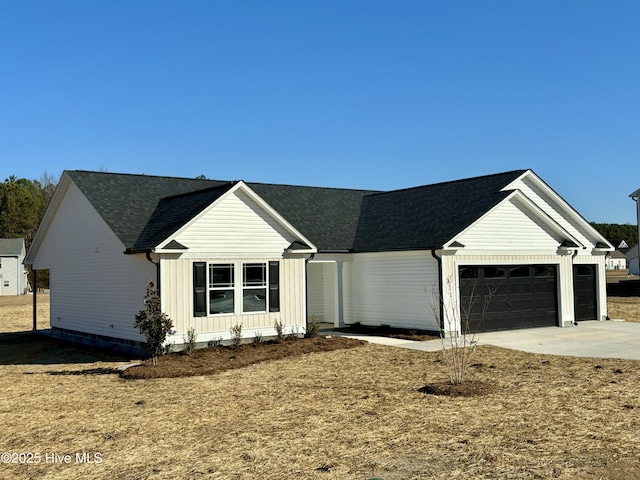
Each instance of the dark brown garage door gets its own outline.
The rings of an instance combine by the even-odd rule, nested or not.
[[[575,318],[577,321],[590,320],[597,320],[596,283],[596,265],[574,265],[573,271],[574,273],[574,288]]]
[[[553,265],[516,265],[514,266],[463,266],[459,268],[460,280],[460,302],[463,327],[468,321],[468,332],[476,332],[506,330],[557,325],[557,267]]]

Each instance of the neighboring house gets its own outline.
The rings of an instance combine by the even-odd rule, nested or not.
[[[610,244],[617,250],[620,250],[624,254],[629,247],[626,241],[625,240],[621,240],[613,239],[615,240],[609,239],[608,239]]]
[[[606,270],[619,270],[627,268],[627,261],[626,257],[624,253],[618,250],[615,250],[606,255]]]
[[[27,273],[23,264],[26,252],[24,239],[20,238],[16,238],[6,239],[4,238],[0,240],[0,296],[26,294],[28,287]]]
[[[638,244],[629,249],[625,255],[627,263],[629,270],[629,274],[634,275],[640,275],[640,269],[638,249]]]
[[[25,261],[35,270],[49,269],[51,290],[51,328],[55,336],[136,349],[144,339],[133,326],[135,313],[142,308],[146,284],[151,281],[158,283],[163,310],[174,320],[175,332],[168,341],[180,345],[189,327],[196,329],[199,343],[231,338],[230,328],[241,323],[243,337],[275,335],[274,323],[285,323],[287,332],[304,332],[309,317],[338,326],[349,324],[388,325],[432,331],[460,332],[468,318],[470,330],[483,331],[570,324],[580,320],[603,320],[607,316],[605,258],[613,248],[595,229],[530,169],[385,192],[75,171],[64,172]],[[468,317],[466,305],[485,298],[485,292],[493,292],[486,316],[481,315],[483,301],[477,301]]]

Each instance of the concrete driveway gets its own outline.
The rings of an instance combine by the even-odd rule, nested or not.
[[[584,357],[615,358],[640,360],[640,323],[613,321],[587,321],[574,326],[561,328],[557,327],[549,327],[477,334],[476,339],[479,345],[491,345],[535,353]],[[438,340],[420,342],[381,337],[350,335],[349,337],[362,339],[372,343],[424,351],[436,351],[442,349],[442,342]],[[331,334],[345,335],[337,332]]]
[[[590,321],[582,322],[575,326],[561,328],[555,327],[548,327],[498,332],[482,333],[477,336],[478,343],[520,350],[528,352],[583,357],[616,358],[640,360],[640,323],[613,321]]]

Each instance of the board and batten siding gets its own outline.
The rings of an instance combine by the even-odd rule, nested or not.
[[[145,341],[134,326],[134,316],[143,306],[146,286],[149,281],[156,281],[156,267],[148,262],[143,255],[124,255],[124,246],[76,186],[71,182],[48,229],[36,256],[33,260],[33,269],[50,269],[50,322],[52,327],[137,341]],[[95,279],[100,277],[100,288],[96,287]]]
[[[349,266],[350,297],[348,319],[350,323],[360,322],[364,325],[387,325],[403,328],[439,331],[439,320],[434,312],[434,302],[438,297],[438,264],[429,251],[410,251],[404,252],[360,253],[353,255],[353,261]]]
[[[162,309],[174,321],[175,335],[171,336],[168,340],[177,344],[183,344],[183,337],[192,326],[198,334],[198,343],[221,339],[227,340],[231,338],[230,330],[234,325],[242,324],[242,337],[253,338],[257,331],[266,337],[275,335],[274,325],[276,321],[284,323],[286,334],[295,331],[303,334],[306,327],[305,318],[305,258],[243,258],[242,260],[230,258],[212,258],[208,257],[196,258],[184,258],[161,259]],[[194,317],[193,294],[193,262],[221,263],[267,262],[271,260],[279,260],[280,264],[280,312],[211,315],[200,317]],[[236,284],[243,280],[236,278]]]

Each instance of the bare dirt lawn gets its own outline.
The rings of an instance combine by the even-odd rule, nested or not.
[[[118,368],[135,359],[51,341],[23,333],[31,328],[31,307],[24,304],[23,321],[11,305],[0,305],[0,452],[31,453],[32,457],[2,456],[9,463],[0,463],[0,479],[164,479],[187,478],[236,479],[270,478],[331,479],[489,479],[502,478],[623,479],[640,478],[640,361],[577,358],[531,354],[492,347],[479,347],[468,373],[469,380],[491,388],[471,397],[436,396],[419,392],[423,386],[445,380],[447,372],[439,352],[427,353],[369,344],[355,348],[297,355],[209,375],[131,381],[118,376]]]

